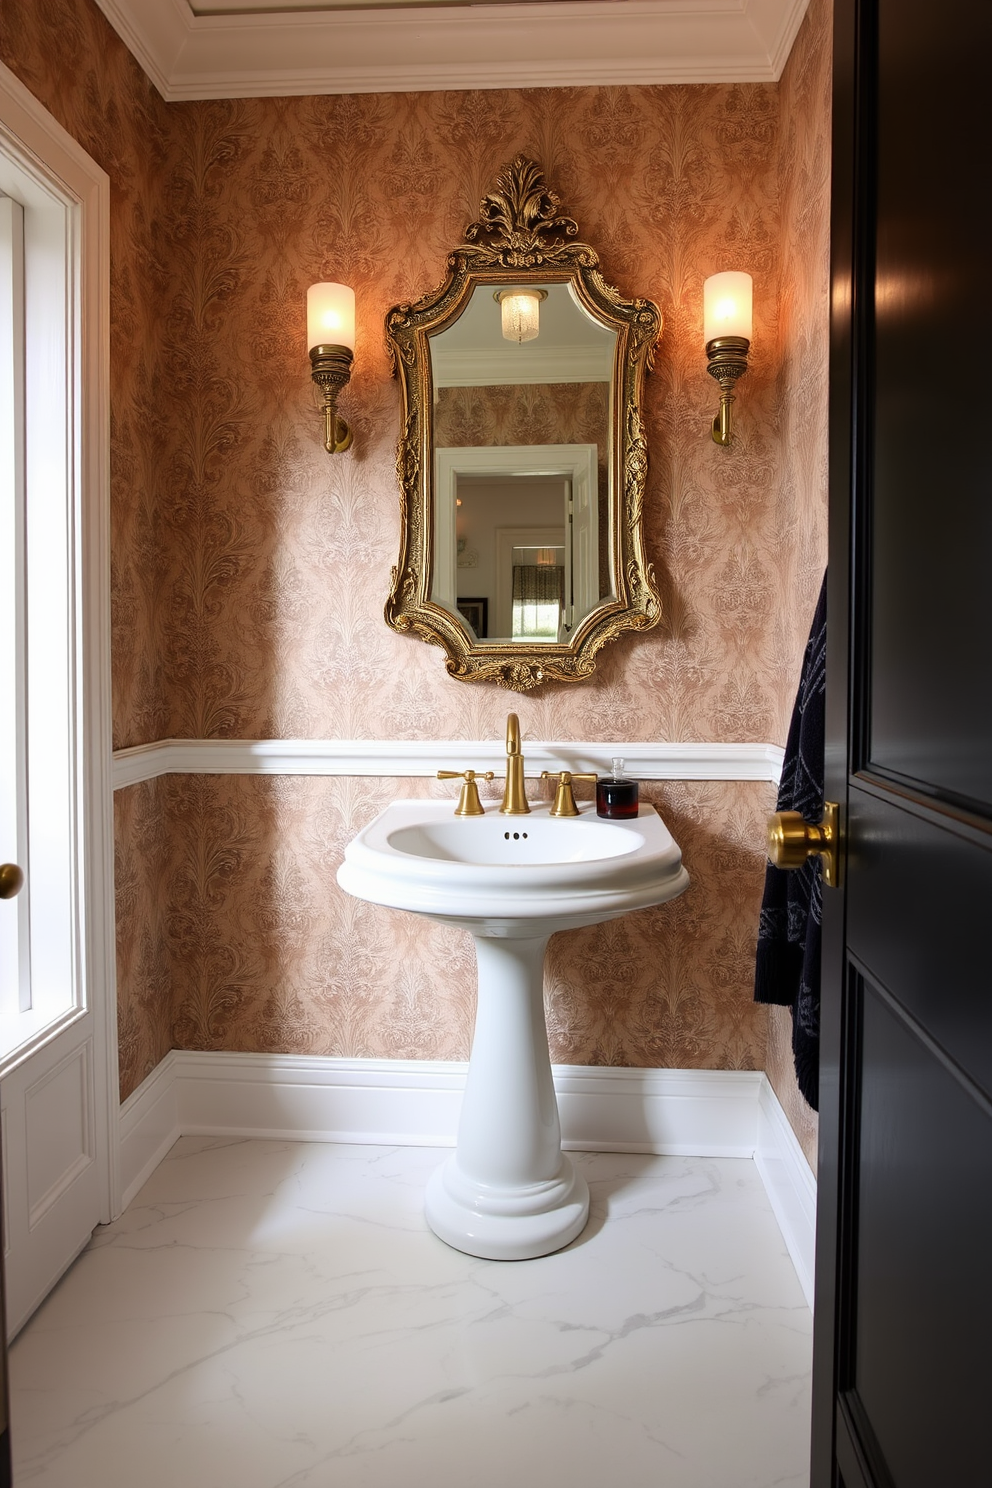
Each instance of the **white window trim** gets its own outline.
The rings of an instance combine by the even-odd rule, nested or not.
[[[97,1139],[107,1220],[116,1212],[119,1189],[113,837],[110,638],[109,381],[110,319],[110,178],[4,64],[0,63],[0,147],[29,174],[40,178],[74,210],[72,214],[79,254],[71,415],[71,468],[77,496],[75,542],[76,609],[75,683],[77,716],[75,807],[79,893],[77,917],[78,967],[94,1022]],[[17,1053],[24,1058],[66,1024],[64,1020]]]

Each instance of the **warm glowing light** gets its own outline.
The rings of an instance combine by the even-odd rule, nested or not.
[[[319,345],[345,346],[353,352],[355,347],[355,292],[345,285],[334,283],[321,283],[310,286],[307,295],[308,351]]]
[[[718,338],[732,336],[752,340],[752,280],[749,274],[736,271],[728,271],[708,277],[704,285],[704,339],[706,343]]]
[[[523,290],[509,290],[498,293],[501,310],[501,322],[502,334],[505,339],[520,343],[535,339],[539,333],[539,313],[540,301],[544,297],[539,291]]]

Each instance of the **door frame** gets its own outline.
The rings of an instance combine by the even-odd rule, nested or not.
[[[846,874],[849,768],[854,742],[854,691],[850,660],[850,555],[854,547],[852,488],[863,472],[853,467],[866,390],[855,378],[855,360],[870,332],[870,316],[855,298],[856,284],[867,282],[858,269],[867,250],[860,202],[872,183],[863,180],[862,121],[855,113],[859,59],[856,55],[855,0],[835,0],[833,37],[832,182],[831,187],[828,487],[829,493],[827,610],[825,799],[838,803],[840,888],[823,890],[819,1109],[813,1383],[811,1433],[811,1488],[835,1488],[836,1409],[838,1288],[842,1150],[851,1133],[844,1131],[846,1113],[853,1108],[844,1070],[849,1000],[845,993],[847,921]]]
[[[30,174],[40,178],[68,205],[71,239],[67,248],[75,279],[75,318],[71,329],[71,386],[66,389],[70,420],[74,587],[72,660],[76,733],[72,749],[76,886],[75,907],[76,961],[80,992],[75,1010],[13,1054],[3,1068],[8,1075],[87,1010],[93,1020],[94,1152],[100,1197],[99,1222],[108,1222],[119,1209],[119,1119],[116,1014],[110,634],[110,181],[107,175],[4,64],[0,62],[0,146]]]

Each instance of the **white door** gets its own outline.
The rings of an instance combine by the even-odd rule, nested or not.
[[[71,180],[80,152],[6,71],[0,78],[0,861],[19,863],[26,877],[20,896],[0,902],[0,1099],[8,1332],[16,1332],[112,1208],[108,1157],[110,1064],[105,1017],[113,994],[109,939],[109,751],[106,745],[105,627],[97,603],[106,566],[93,507],[105,482],[102,430],[93,424],[101,383],[87,388],[88,374],[99,368],[103,346],[100,252],[106,234],[96,178]]]
[[[566,552],[566,630],[561,639],[568,640],[581,622],[600,602],[599,561],[599,514],[598,483],[590,479],[591,470],[587,467],[578,470],[568,482],[566,492],[567,533]]]

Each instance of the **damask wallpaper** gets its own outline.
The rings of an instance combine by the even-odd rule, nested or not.
[[[0,6],[0,58],[109,174],[111,181],[111,371],[113,403],[111,432],[114,738],[149,741],[169,732],[162,670],[165,549],[162,525],[165,424],[160,344],[162,310],[173,296],[162,184],[169,171],[172,124],[169,109],[94,4],[86,0],[34,0]]]
[[[783,83],[273,98],[164,105],[90,0],[38,0],[0,12],[0,55],[108,171],[112,181],[114,721],[117,748],[170,737],[501,738],[508,705],[518,710],[526,739],[783,741],[824,548],[824,484],[827,0],[814,0]],[[645,540],[663,592],[664,618],[655,631],[604,650],[592,682],[518,697],[449,680],[438,651],[386,629],[381,613],[398,547],[399,511],[394,467],[399,405],[382,333],[386,309],[430,290],[498,168],[520,149],[538,159],[617,288],[658,301],[666,328],[644,404],[650,451]],[[168,1045],[453,1057],[466,1051],[471,1008],[467,952],[457,939],[335,896],[332,867],[348,833],[409,782],[195,777],[130,788],[119,797],[121,1096],[133,1089]],[[548,974],[556,1055],[581,1062],[760,1067],[765,1059],[765,1013],[748,1004],[768,786],[651,786],[684,848],[694,888],[674,906],[556,942]],[[329,459],[311,402],[304,327],[306,285],[330,277],[356,287],[359,337],[353,378],[341,405],[356,434],[352,452]],[[702,282],[711,271],[741,265],[756,279],[752,367],[739,385],[737,439],[722,451],[707,436],[717,400],[702,351]]]
[[[438,390],[434,412],[434,437],[437,445],[451,447],[525,444],[594,443],[603,447],[608,436],[609,390],[608,383],[563,383],[483,387],[444,387]]]

